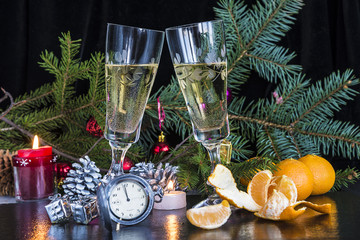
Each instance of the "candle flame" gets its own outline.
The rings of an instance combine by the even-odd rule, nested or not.
[[[35,149],[39,149],[39,140],[37,135],[35,135],[34,138],[33,143],[33,147],[31,148]]]
[[[169,191],[173,191],[174,189],[174,184],[172,180],[170,180],[167,186],[167,190]]]

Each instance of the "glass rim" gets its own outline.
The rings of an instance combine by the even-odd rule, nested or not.
[[[216,20],[203,21],[201,22],[191,23],[175,26],[166,28],[165,31],[176,30],[176,29],[187,28],[191,28],[196,27],[200,24],[210,23],[213,22],[211,23],[223,22],[223,20],[219,19],[214,19]]]
[[[165,32],[161,30],[151,29],[147,28],[139,27],[132,26],[119,24],[113,23],[107,23],[108,28],[110,26],[116,26],[128,28],[133,29],[143,30],[153,32],[163,33],[164,34]]]

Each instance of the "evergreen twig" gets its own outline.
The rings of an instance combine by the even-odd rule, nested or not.
[[[348,167],[345,169],[340,170],[342,169],[336,171],[336,176],[334,185],[330,191],[337,191],[341,190],[345,188],[348,188],[349,184],[353,184],[358,180],[360,179],[360,173],[357,169]]]

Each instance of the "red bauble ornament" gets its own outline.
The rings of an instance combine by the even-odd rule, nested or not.
[[[86,127],[86,131],[87,131],[92,135],[96,137],[100,137],[103,136],[103,131],[102,131],[100,126],[97,123],[97,122],[94,117],[91,117],[88,121]]]
[[[64,180],[67,176],[68,173],[71,169],[71,165],[70,167],[69,163],[63,162],[59,162],[55,164],[55,169],[54,169],[56,177],[56,185],[58,189],[58,190],[62,191],[63,190],[62,185]]]
[[[67,177],[67,173],[70,171],[71,167],[68,163],[64,162],[59,162],[55,164],[55,173],[58,179],[65,178]]]
[[[126,157],[125,156],[123,164],[123,168],[124,172],[129,172],[130,170],[134,165],[134,164],[131,160],[130,158]]]
[[[159,139],[158,141],[153,148],[153,152],[154,154],[158,154],[162,152],[168,152],[170,150],[169,146],[165,141],[165,135],[164,137],[163,133],[162,131],[160,136],[159,134]]]

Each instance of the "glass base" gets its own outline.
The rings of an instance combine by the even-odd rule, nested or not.
[[[218,194],[215,193],[211,195],[207,198],[193,206],[192,208],[198,208],[208,206],[219,204],[223,201]]]

